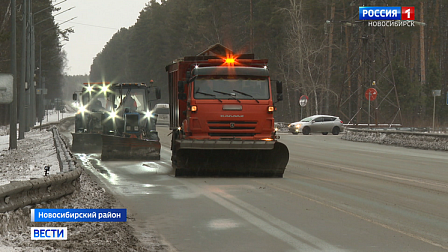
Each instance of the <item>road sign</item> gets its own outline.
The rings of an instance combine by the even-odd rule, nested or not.
[[[308,98],[306,95],[302,95],[299,100],[300,107],[301,106],[303,107],[306,106]]]
[[[366,90],[365,95],[366,99],[370,101],[374,101],[376,99],[377,95],[377,90],[374,88],[370,88]]]
[[[432,90],[432,96],[435,96],[433,97],[437,96],[441,96],[441,90]]]
[[[0,76],[0,104],[8,104],[12,103],[13,99],[13,75],[11,74],[5,74],[1,73]]]

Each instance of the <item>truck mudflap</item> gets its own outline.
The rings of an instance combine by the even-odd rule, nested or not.
[[[174,148],[175,154],[172,159],[176,177],[204,176],[219,177],[283,177],[284,171],[289,160],[289,152],[287,147],[282,143],[275,141],[242,141],[232,140],[226,141],[218,140],[214,145],[212,140],[176,140]]]
[[[151,140],[134,138],[130,138],[114,136],[102,135],[102,151],[101,160],[105,161],[112,160],[160,160],[160,155],[161,145],[158,140]]]
[[[101,134],[95,133],[72,133],[72,138],[73,136],[71,151],[75,153],[100,153],[102,150],[102,141]]]

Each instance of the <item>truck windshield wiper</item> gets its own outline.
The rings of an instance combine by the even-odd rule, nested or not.
[[[233,91],[246,96],[250,97],[258,103],[259,103],[259,101],[251,95],[237,90],[233,90]]]
[[[217,95],[212,94],[199,91],[196,91],[196,93],[203,94],[203,95],[212,96],[216,98],[216,99],[222,103],[222,99],[221,101],[220,99],[215,96]]]
[[[213,91],[218,93],[227,95],[236,100],[240,103],[242,102],[231,94],[229,93],[228,93],[215,90],[213,90]]]

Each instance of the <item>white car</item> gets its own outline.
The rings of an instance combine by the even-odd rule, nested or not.
[[[311,133],[321,133],[326,136],[330,131],[333,135],[337,135],[344,130],[342,121],[339,117],[335,116],[325,115],[315,115],[302,119],[301,121],[292,123],[288,126],[289,132],[296,135],[299,133],[303,133],[304,135],[308,135]]]
[[[169,125],[170,123],[170,115],[169,104],[156,104],[155,108],[154,109],[156,115],[157,113],[157,125]]]

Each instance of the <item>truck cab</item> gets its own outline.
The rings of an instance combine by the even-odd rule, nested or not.
[[[217,43],[195,56],[186,56],[176,60],[166,67],[168,78],[170,117],[172,160],[175,176],[261,176],[282,177],[289,159],[289,153],[286,145],[278,142],[274,125],[274,103],[283,99],[281,82],[276,82],[277,98],[272,93],[273,88],[267,67],[268,59],[255,59],[253,54],[244,54],[236,55],[229,49]]]
[[[271,90],[271,85],[267,68],[253,67],[237,67],[229,68],[217,66],[210,67],[195,67],[192,73],[192,81],[188,87],[187,96],[187,103],[186,118],[183,120],[182,127],[189,136],[198,139],[214,139],[237,138],[243,140],[249,140],[274,139],[274,119],[273,115],[274,109]]]
[[[75,132],[80,133],[86,132],[89,133],[102,133],[102,124],[105,117],[104,114],[106,111],[105,105],[107,101],[107,95],[109,88],[109,83],[100,83],[97,82],[93,83],[83,83],[83,89],[79,92],[80,98],[77,93],[73,93],[73,98],[74,102],[78,103],[78,111],[75,117]]]

